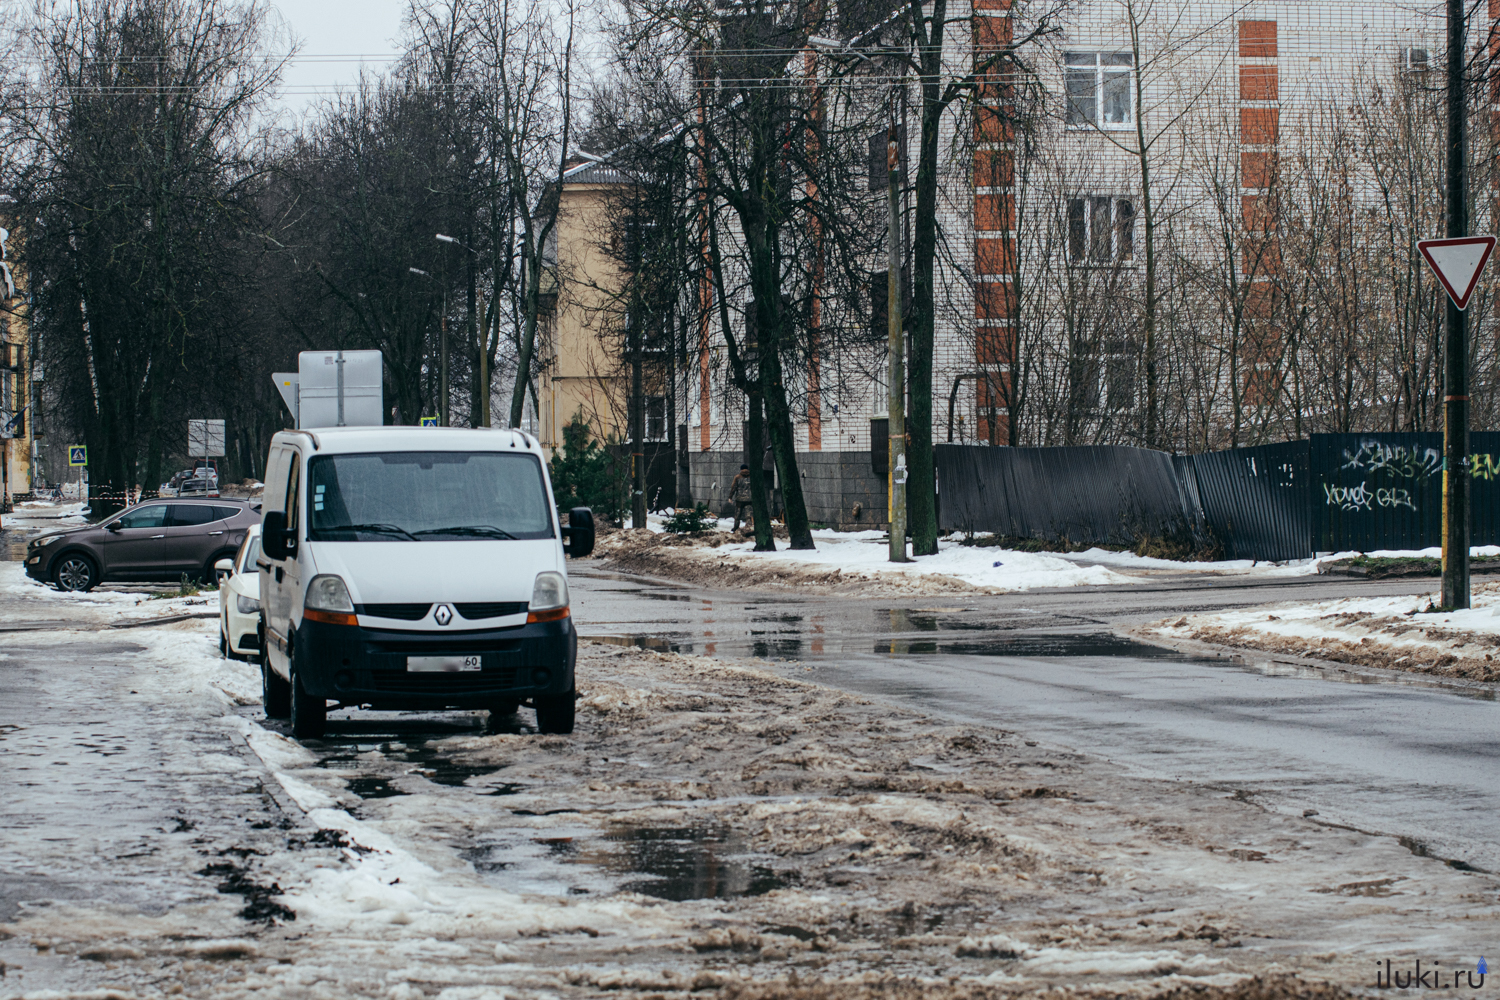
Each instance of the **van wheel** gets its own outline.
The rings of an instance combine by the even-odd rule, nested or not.
[[[290,675],[290,713],[293,737],[300,739],[318,739],[324,735],[326,728],[326,700],[308,694],[305,689],[298,675],[295,650],[293,651]]]
[[[570,734],[574,731],[576,698],[576,692],[571,690],[561,695],[541,697],[535,699],[538,732],[544,734]]]
[[[262,653],[260,660],[263,684],[263,707],[268,719],[287,719],[291,714],[291,685],[276,673],[270,664],[268,654]]]
[[[69,592],[86,592],[92,589],[98,581],[98,573],[91,559],[80,553],[71,553],[61,558],[53,572],[53,579],[59,590]]]

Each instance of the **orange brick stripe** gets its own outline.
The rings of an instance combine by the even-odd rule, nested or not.
[[[974,0],[973,57],[979,76],[979,103],[974,116],[974,141],[981,147],[974,153],[975,309],[976,334],[973,378],[979,419],[973,430],[976,436],[997,445],[1009,442],[1010,366],[1016,361],[1016,296],[1011,282],[1016,270],[1016,249],[1012,235],[1016,226],[1014,191],[1014,155],[1012,150],[994,147],[1008,145],[1015,139],[1007,104],[1013,96],[1008,66],[990,61],[1013,42],[1012,0]],[[982,16],[993,10],[998,16]]]

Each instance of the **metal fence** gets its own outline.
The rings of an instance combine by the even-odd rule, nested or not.
[[[1225,558],[1271,560],[1305,558],[1319,551],[1418,549],[1441,545],[1442,439],[1437,433],[1313,434],[1309,440],[1185,456],[1119,446],[1056,448],[996,448],[942,444],[935,448],[942,528],[1092,544],[1132,544],[1148,537],[1190,537],[1199,546],[1220,545]],[[1475,545],[1500,544],[1500,432],[1475,432],[1470,434],[1471,538]]]
[[[1206,529],[1206,544],[1218,543],[1226,559],[1254,559],[1278,561],[1306,557],[1311,554],[1309,453],[1306,441],[1286,443],[1177,457],[1176,464],[1182,479],[1194,487]]]
[[[1025,448],[937,445],[935,449],[942,527],[953,530],[986,531],[1008,536],[1070,540],[1081,543],[1131,544],[1142,536],[1166,536],[1194,530],[1194,512],[1186,503],[1172,456],[1161,452],[1120,446]]]

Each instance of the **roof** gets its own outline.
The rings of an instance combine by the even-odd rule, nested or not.
[[[586,184],[621,185],[634,183],[634,179],[625,172],[602,160],[596,160],[577,165],[563,173],[564,184]]]
[[[317,453],[354,453],[388,451],[500,451],[515,450],[541,453],[537,440],[522,431],[494,428],[421,427],[406,425],[342,427],[281,431],[275,437],[283,443],[289,443],[298,438],[310,438]]]

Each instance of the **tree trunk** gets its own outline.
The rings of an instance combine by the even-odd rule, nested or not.
[[[939,78],[946,11],[946,0],[934,0],[930,36],[920,55],[922,118],[916,184],[913,254],[913,281],[909,335],[907,427],[907,458],[909,477],[906,486],[907,515],[913,555],[932,555],[938,553],[936,491],[932,430],[933,364],[935,328],[935,268],[937,253],[937,217],[939,129],[945,104],[941,99]]]

